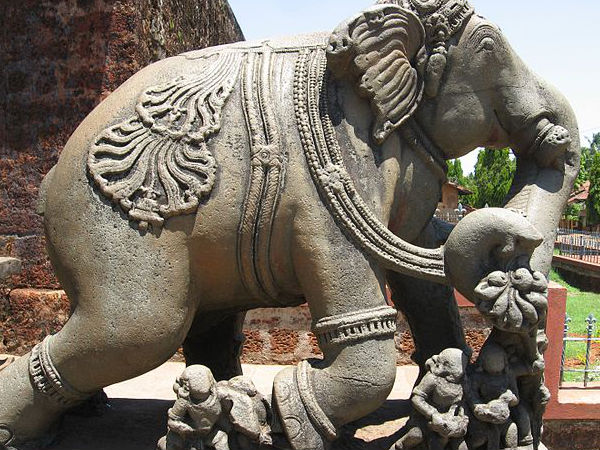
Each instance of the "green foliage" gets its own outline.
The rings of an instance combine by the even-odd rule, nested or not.
[[[465,182],[465,178],[460,159],[456,159],[447,162],[448,166],[448,171],[447,176],[448,180],[461,185]]]
[[[600,152],[596,152],[593,156],[589,172],[590,187],[587,202],[587,219],[589,224],[596,224],[600,223]]]
[[[498,207],[502,206],[510,188],[516,168],[516,164],[515,160],[510,158],[510,151],[508,148],[500,150],[487,148],[479,151],[474,173],[470,175],[466,179],[464,185],[474,193],[468,197],[468,203],[475,208],[484,208],[486,204],[490,207]]]
[[[568,220],[574,221],[578,221],[580,219],[580,215],[581,211],[585,208],[583,203],[574,203],[566,205],[564,213],[564,217]]]
[[[578,189],[585,181],[590,180],[590,172],[593,161],[594,155],[600,152],[600,133],[596,133],[592,136],[592,140],[588,140],[589,144],[589,147],[581,147],[581,159],[580,170],[576,179],[575,184],[575,188]]]
[[[594,154],[600,151],[600,133],[594,133],[591,140],[588,140],[590,145],[591,150]]]

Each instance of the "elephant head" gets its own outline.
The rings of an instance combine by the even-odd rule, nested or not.
[[[429,141],[432,160],[440,153],[443,159],[457,158],[481,146],[497,148],[511,147],[517,159],[517,172],[505,205],[520,215],[519,225],[500,229],[492,222],[479,228],[480,235],[461,234],[466,241],[461,244],[475,247],[468,255],[480,264],[465,263],[463,269],[486,266],[494,253],[498,255],[500,242],[527,242],[526,251],[536,269],[546,273],[549,269],[555,230],[578,169],[579,136],[574,115],[565,99],[552,87],[532,73],[512,49],[498,27],[476,13],[466,0],[389,0],[382,1],[340,25],[331,36],[328,49],[329,68],[337,79],[354,84],[358,94],[369,101],[374,118],[372,140],[382,145],[392,133],[408,128],[418,131],[411,135]],[[473,279],[481,273],[468,273],[469,282],[465,283],[446,270],[451,283],[469,287],[468,298],[472,293]],[[491,220],[498,215],[489,214],[479,217],[478,224]]]

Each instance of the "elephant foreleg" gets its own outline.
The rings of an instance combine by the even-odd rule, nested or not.
[[[215,317],[197,317],[183,344],[183,350],[187,366],[199,364],[210,368],[217,381],[226,380],[242,374],[240,359],[244,336],[242,330],[245,316],[245,312]],[[208,319],[211,325],[206,325]]]
[[[372,269],[368,261],[340,236],[339,241],[324,246],[313,246],[310,253],[297,252],[295,265],[303,269],[297,273],[313,317],[313,329],[324,355],[323,360],[302,361],[297,368],[289,368],[279,373],[274,384],[273,401],[284,431],[294,450],[318,450],[328,448],[329,442],[334,440],[341,426],[366,415],[379,407],[390,393],[395,377],[395,352],[393,336],[395,328],[396,311],[385,303],[383,292],[383,277]]]
[[[387,283],[392,293],[392,300],[397,309],[403,313],[410,327],[415,346],[415,352],[412,356],[413,360],[419,365],[423,374],[425,361],[449,347],[462,349],[468,351],[452,287],[438,284],[428,281],[414,278],[395,272],[387,271]],[[443,243],[443,238],[436,227],[430,223],[414,244],[431,248],[437,247]]]

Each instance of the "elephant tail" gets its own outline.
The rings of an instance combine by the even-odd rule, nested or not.
[[[53,178],[56,166],[53,166],[43,179],[39,190],[37,203],[36,208],[36,213],[40,215],[40,216],[44,216],[47,196],[48,187],[50,184]]]

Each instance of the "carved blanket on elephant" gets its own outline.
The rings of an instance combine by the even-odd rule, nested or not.
[[[162,227],[165,219],[178,215],[194,213],[202,200],[208,198],[216,179],[217,163],[207,143],[221,128],[221,111],[231,92],[236,88],[240,90],[249,143],[249,181],[238,233],[238,264],[244,284],[258,298],[278,299],[279,291],[272,276],[269,262],[271,229],[284,177],[286,160],[274,111],[271,89],[273,48],[267,45],[238,48],[232,47],[215,52],[209,50],[200,52],[207,64],[200,75],[183,76],[145,90],[139,98],[132,116],[102,132],[96,139],[88,154],[88,172],[101,193],[126,212],[130,220],[142,231],[151,226],[155,229]]]
[[[126,212],[130,220],[137,222],[140,229],[144,230],[150,225],[159,229],[167,217],[195,212],[200,201],[209,195],[215,182],[216,163],[206,141],[220,130],[221,124],[221,110],[227,98],[236,85],[243,53],[235,52],[216,52],[215,57],[201,74],[187,77],[183,76],[162,84],[148,88],[140,95],[135,108],[135,114],[123,121],[104,130],[96,139],[89,152],[87,165],[89,173],[102,193]]]
[[[433,281],[445,282],[443,254],[441,249],[422,249],[402,241],[374,216],[356,190],[344,166],[341,152],[329,115],[327,99],[328,72],[324,46],[275,48],[264,44],[250,47],[232,47],[209,53],[210,62],[200,74],[180,77],[166,83],[148,88],[139,97],[132,116],[102,131],[90,148],[87,164],[90,176],[103,195],[120,207],[140,230],[162,227],[165,219],[178,215],[194,213],[211,192],[216,180],[217,163],[206,142],[221,129],[221,111],[231,92],[239,86],[249,139],[250,177],[238,234],[238,264],[245,286],[258,298],[277,299],[280,295],[269,265],[271,229],[285,174],[286,157],[273,107],[271,87],[273,53],[293,53],[297,59],[294,80],[294,105],[299,133],[310,172],[325,204],[340,227],[358,247],[386,268],[401,272],[419,272]],[[425,150],[424,160],[435,159]],[[411,127],[402,127],[404,133],[410,135]],[[439,164],[434,161],[430,165],[439,169]]]

